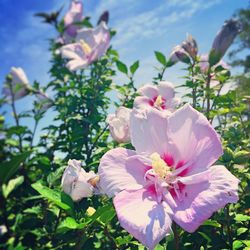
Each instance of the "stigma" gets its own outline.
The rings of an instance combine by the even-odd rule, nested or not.
[[[160,156],[159,154],[155,152],[156,153],[151,154],[150,159],[151,157],[152,163],[152,167],[155,172],[159,178],[164,179],[170,174],[170,168],[166,163]]]
[[[84,51],[84,53],[88,55],[89,54],[93,51],[92,50],[88,43],[86,43],[82,38],[79,42],[81,46],[83,51]]]

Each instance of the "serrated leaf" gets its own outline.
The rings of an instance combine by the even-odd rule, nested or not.
[[[133,76],[134,74],[139,67],[139,62],[137,59],[137,61],[133,63],[130,67],[130,71]]]
[[[128,73],[128,69],[126,65],[122,62],[118,60],[116,61],[116,65],[119,71],[127,75]]]
[[[0,166],[0,183],[6,183],[16,172],[20,166],[26,159],[30,154],[32,152],[24,152],[26,153],[22,153],[13,157],[10,161],[1,163]]]
[[[7,198],[11,192],[23,183],[24,179],[23,175],[18,177],[10,180],[7,185],[5,184],[3,184],[2,189],[4,197]]]
[[[167,62],[165,55],[158,51],[155,51],[155,54],[156,58],[158,61],[159,62],[163,65],[166,66]]]

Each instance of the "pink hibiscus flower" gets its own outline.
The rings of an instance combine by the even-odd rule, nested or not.
[[[134,105],[135,108],[144,109],[149,109],[153,108],[162,111],[167,111],[164,113],[168,113],[174,111],[175,107],[180,103],[180,99],[175,97],[174,87],[172,83],[166,81],[162,81],[157,85],[147,84],[144,86],[138,89],[138,93],[141,95],[135,98]]]
[[[91,28],[79,30],[76,38],[77,42],[63,46],[61,49],[62,56],[69,59],[71,60],[67,64],[68,68],[73,71],[80,68],[84,68],[105,54],[109,46],[110,36],[109,30],[105,23],[101,22],[97,27],[93,29]]]
[[[68,40],[76,37],[77,33],[77,30],[80,28],[75,24],[78,22],[82,21],[83,19],[83,6],[82,2],[74,0],[72,0],[71,3],[69,10],[66,14],[64,18],[64,25],[66,29],[64,35],[66,35],[66,40]]]
[[[222,147],[218,135],[204,116],[187,104],[167,117],[153,108],[142,114],[139,110],[133,110],[131,117],[131,138],[135,151],[122,148],[111,149],[102,157],[99,168],[100,186],[105,193],[110,197],[114,196],[114,204],[121,226],[147,247],[151,249],[171,231],[171,221],[173,220],[188,232],[193,232],[216,211],[229,203],[235,203],[238,199],[237,193],[239,180],[228,171],[224,166],[212,165],[222,153]]]

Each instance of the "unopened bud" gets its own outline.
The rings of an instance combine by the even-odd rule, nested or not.
[[[196,40],[189,34],[188,33],[186,40],[182,42],[181,48],[182,47],[194,60],[196,57],[198,52],[198,48]]]
[[[98,26],[102,21],[106,23],[107,25],[109,21],[109,12],[108,11],[104,11],[99,18],[99,19],[97,23]]]
[[[222,27],[217,34],[214,40],[209,56],[209,61],[210,65],[213,65],[219,62],[219,60],[223,57],[227,50],[233,42],[235,38],[240,32],[241,31],[239,22],[235,20],[231,19],[227,21],[226,20]]]
[[[190,63],[190,58],[187,52],[179,45],[177,45],[172,51],[169,58],[169,61],[173,63],[176,63],[180,61],[184,63]]]

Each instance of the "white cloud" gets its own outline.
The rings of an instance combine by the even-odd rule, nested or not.
[[[152,36],[156,37],[163,33],[169,25],[172,25],[173,23],[180,22],[191,17],[196,13],[211,7],[221,2],[223,0],[212,0],[206,3],[202,0],[195,1],[189,0],[168,0],[163,3],[162,2],[157,6],[150,10],[138,14],[136,9],[133,10],[134,15],[129,17],[123,18],[118,19],[115,23],[115,27],[118,32],[113,44],[119,48],[123,46],[124,44],[128,44],[134,40],[134,39],[139,40]],[[131,11],[127,12],[124,8],[124,15],[131,13]],[[123,2],[127,1],[119,1],[121,7]],[[113,7],[115,12],[116,5],[114,3]],[[113,0],[109,1],[114,2]]]

